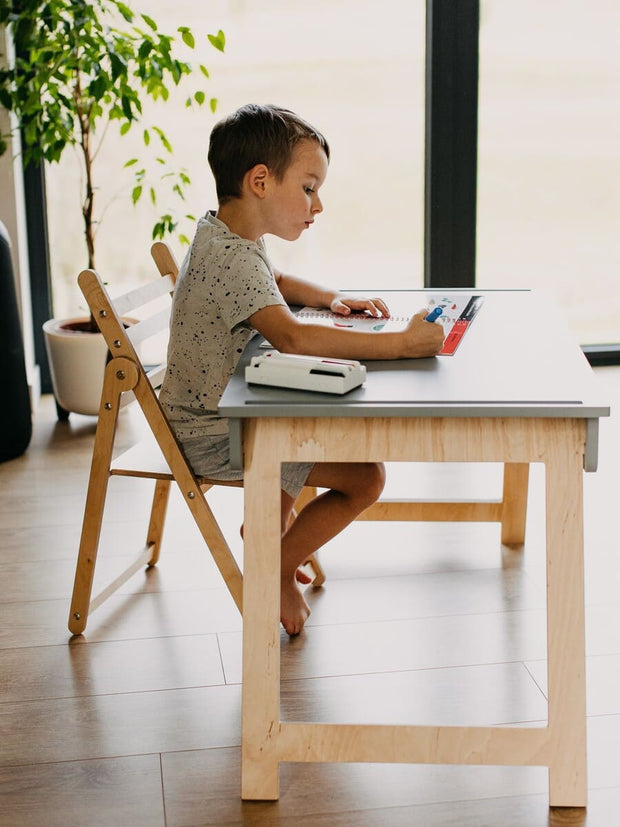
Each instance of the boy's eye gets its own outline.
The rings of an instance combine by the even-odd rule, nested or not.
[[[305,192],[308,194],[313,194],[315,191],[316,190],[312,187],[307,186],[306,188],[305,186]]]

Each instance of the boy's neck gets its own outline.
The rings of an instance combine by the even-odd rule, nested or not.
[[[258,217],[252,210],[247,209],[243,199],[232,199],[225,204],[218,207],[216,217],[228,227],[230,231],[241,237],[249,240],[255,242],[263,235]]]

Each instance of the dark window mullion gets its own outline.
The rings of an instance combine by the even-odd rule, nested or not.
[[[42,326],[52,315],[52,298],[47,221],[47,205],[45,185],[45,173],[43,163],[39,165],[31,164],[24,168],[24,184],[31,299],[35,361],[39,365],[41,389],[45,394],[52,391],[51,377],[46,352]]]
[[[475,287],[477,147],[479,0],[427,0],[426,49],[425,227],[425,287]]]

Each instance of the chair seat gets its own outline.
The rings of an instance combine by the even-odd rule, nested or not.
[[[165,480],[173,480],[174,477],[158,444],[152,436],[148,435],[139,442],[113,460],[110,466],[110,474],[113,475]],[[197,480],[201,486],[216,486],[243,487],[243,480],[226,481],[197,476]]]

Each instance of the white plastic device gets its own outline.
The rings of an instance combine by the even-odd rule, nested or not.
[[[366,378],[366,367],[355,360],[344,360],[280,353],[276,351],[252,357],[251,364],[245,368],[245,378],[248,383],[337,394],[343,394],[363,384]]]

